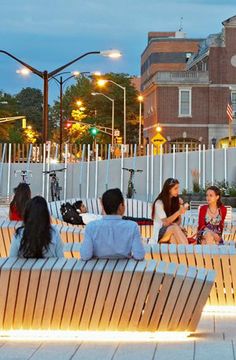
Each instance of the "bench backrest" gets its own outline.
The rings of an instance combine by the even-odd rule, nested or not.
[[[87,262],[74,259],[34,259],[0,258],[0,329],[6,330],[13,329],[42,329],[79,330],[158,331],[174,330],[195,331],[215,277],[215,272],[161,261],[107,260],[91,260]]]
[[[125,199],[126,210],[125,211],[125,216],[142,217],[147,218],[151,218],[151,214],[152,204],[150,203],[139,200],[133,199]],[[102,213],[102,209],[101,205],[100,200],[99,198],[94,198],[90,199],[81,199],[86,206],[88,210],[89,213],[97,214],[101,214]],[[65,202],[63,201],[57,201],[53,202],[48,202],[50,212],[52,216],[58,219],[62,220],[62,217],[60,211],[61,204]],[[67,201],[71,203],[73,203],[80,199],[68,199]]]

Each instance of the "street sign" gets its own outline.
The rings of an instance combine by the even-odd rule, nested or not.
[[[161,133],[157,133],[151,140],[151,141],[155,147],[160,147],[160,145],[163,145],[167,140]]]
[[[120,135],[120,130],[115,130],[114,132],[114,136],[117,137],[121,136]]]

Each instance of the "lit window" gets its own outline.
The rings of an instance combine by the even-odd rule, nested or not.
[[[180,89],[179,90],[179,117],[187,116],[191,116],[192,115],[191,104],[191,89],[186,89],[182,88]]]

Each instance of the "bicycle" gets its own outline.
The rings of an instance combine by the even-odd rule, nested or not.
[[[136,191],[134,187],[134,176],[135,172],[142,172],[144,171],[139,169],[135,170],[135,169],[122,168],[122,169],[127,171],[131,173],[130,174],[128,182],[127,192],[126,197],[129,198],[133,198],[135,193],[136,193]]]
[[[14,173],[16,177],[19,172],[21,174],[19,175],[23,178],[22,179],[21,183],[27,183],[25,184],[30,185],[30,183],[26,181],[28,181],[28,175],[31,175],[32,178],[32,171],[30,170],[15,170]]]
[[[55,170],[43,171],[43,173],[48,174],[49,174],[50,178],[50,184],[51,196],[51,200],[54,201],[60,200],[60,193],[62,189],[62,188],[59,184],[59,180],[56,174],[57,172],[61,172],[65,170],[66,170],[66,168],[62,168],[62,169]]]

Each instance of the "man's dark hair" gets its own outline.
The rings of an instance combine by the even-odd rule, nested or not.
[[[118,208],[121,203],[124,203],[124,200],[123,195],[119,188],[114,188],[116,189],[111,189],[106,191],[102,196],[102,204],[106,214],[109,215],[118,213],[117,212]]]

